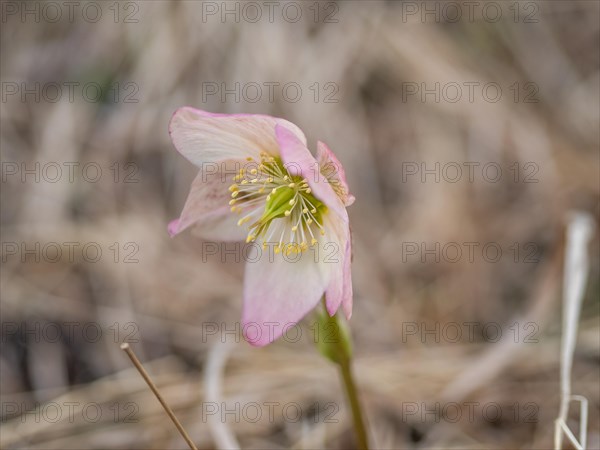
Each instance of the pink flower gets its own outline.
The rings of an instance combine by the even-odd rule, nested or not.
[[[343,168],[331,150],[323,142],[318,142],[318,158],[314,158],[308,149],[305,136],[297,126],[283,119],[253,114],[214,114],[184,106],[176,111],[170,123],[169,131],[175,148],[199,169],[180,217],[169,224],[169,233],[173,236],[194,224],[201,237],[225,241],[245,240],[256,247],[254,254],[246,263],[243,297],[242,329],[247,340],[253,345],[262,346],[273,341],[298,322],[318,304],[325,292],[327,312],[333,316],[341,305],[347,318],[352,314],[351,247],[349,221],[346,207],[353,203],[354,197],[349,194]]]

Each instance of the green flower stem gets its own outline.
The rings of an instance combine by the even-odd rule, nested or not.
[[[368,450],[368,439],[364,420],[358,397],[358,392],[353,377],[350,361],[345,364],[340,364],[340,370],[345,387],[347,395],[351,408],[354,422],[354,426],[358,443],[358,448],[362,450]]]
[[[355,383],[352,370],[352,350],[351,339],[345,323],[340,320],[337,315],[330,317],[326,311],[318,311],[317,316],[319,330],[317,342],[317,346],[321,354],[331,361],[338,365],[349,403],[351,408],[356,436],[358,449],[363,450],[369,450],[367,431],[358,395],[358,390]]]

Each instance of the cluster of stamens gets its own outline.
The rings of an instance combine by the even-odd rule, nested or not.
[[[249,157],[247,162],[234,178],[234,182],[229,188],[231,199],[229,203],[232,212],[245,215],[238,220],[238,226],[247,225],[249,231],[245,242],[254,242],[260,237],[264,249],[268,243],[275,243],[275,252],[300,253],[317,244],[316,233],[324,234],[322,215],[326,210],[325,205],[315,198],[306,179],[290,174],[279,159],[262,151],[260,163]]]

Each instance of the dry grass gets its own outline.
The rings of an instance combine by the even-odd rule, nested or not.
[[[202,242],[189,232],[171,241],[165,225],[180,212],[195,169],[172,150],[166,129],[171,113],[182,104],[217,112],[258,112],[286,117],[304,129],[314,149],[317,139],[327,142],[343,161],[357,203],[349,210],[353,227],[355,311],[351,323],[356,349],[356,369],[376,448],[551,448],[559,400],[560,301],[565,223],[574,208],[599,216],[599,7],[597,2],[536,2],[538,24],[512,22],[508,3],[502,5],[505,18],[494,24],[481,19],[450,24],[402,20],[402,5],[394,2],[339,2],[338,23],[290,22],[224,23],[212,18],[203,23],[201,2],[140,1],[137,23],[114,23],[107,3],[97,24],[82,20],[38,23],[13,16],[1,24],[2,82],[135,82],[139,103],[70,101],[20,102],[18,94],[1,103],[1,161],[33,163],[93,162],[103,168],[102,180],[91,184],[78,175],[75,182],[21,182],[17,175],[2,181],[2,242],[36,243],[98,242],[105,253],[97,264],[82,259],[37,262],[4,252],[1,279],[3,332],[0,365],[3,417],[0,445],[4,448],[184,448],[184,442],[118,347],[131,321],[138,327],[136,351],[200,448],[216,448],[206,420],[202,420],[207,358],[222,347],[218,335],[205,338],[207,322],[227,323],[231,329],[240,317],[243,265],[211,258],[202,262]],[[233,342],[220,384],[227,402],[297,402],[307,414],[311,404],[339,403],[338,422],[272,420],[229,420],[227,426],[243,448],[350,448],[353,444],[349,418],[335,371],[314,352],[307,323],[300,343],[280,341],[261,350]],[[591,273],[583,305],[573,371],[573,390],[590,401],[588,448],[600,448],[598,235],[591,243]],[[277,95],[274,102],[221,102],[217,95],[203,101],[202,82],[298,82],[305,96],[294,104]],[[499,163],[505,173],[497,184],[478,177],[453,183],[401,179],[407,163]],[[477,95],[474,102],[420,101],[416,95],[403,102],[403,90],[411,83],[498,83],[504,97],[494,104]],[[456,262],[406,255],[406,243],[451,243],[499,243],[504,255],[497,263],[486,262],[478,251],[472,263],[465,255]],[[494,344],[480,335],[454,343],[403,334],[412,323],[432,327],[467,322],[500,324],[504,338]],[[101,420],[51,421],[12,415],[6,404],[25,409],[50,402],[104,405]],[[431,406],[471,402],[503,405],[503,419],[494,421],[478,412],[472,421],[406,414],[407,403]],[[105,329],[101,339],[92,343],[78,332],[74,338],[52,343],[45,334],[14,335],[10,324],[25,322],[31,328],[37,323],[97,323]],[[517,82],[525,95],[524,82],[536,83],[538,103],[513,102],[510,86]],[[137,183],[114,183],[111,164],[135,163]],[[310,85],[337,84],[337,103],[313,102]],[[515,182],[510,168],[515,162],[524,176],[537,167],[536,183]],[[126,242],[138,244],[137,264],[123,264]],[[109,246],[117,241],[122,249],[116,264]],[[126,408],[134,408],[136,423],[125,423]],[[522,261],[534,247],[536,263]],[[512,247],[517,242],[522,250],[515,262]],[[533,329],[537,343],[523,342]],[[521,333],[515,344],[513,323]],[[516,402],[520,417],[511,416]],[[114,404],[122,415],[114,420]],[[576,429],[577,415],[569,423]]]

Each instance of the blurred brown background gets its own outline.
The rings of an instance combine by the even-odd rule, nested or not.
[[[597,1],[497,2],[166,2],[2,2],[1,47],[2,272],[1,277],[2,338],[0,363],[2,416],[0,441],[3,448],[186,448],[182,439],[117,344],[129,340],[200,449],[224,447],[232,435],[242,448],[349,448],[354,446],[349,415],[335,370],[315,352],[309,323],[303,323],[301,339],[283,339],[263,349],[252,348],[234,334],[241,314],[242,263],[233,256],[207,254],[206,244],[189,232],[170,240],[165,225],[179,214],[196,169],[172,149],[166,127],[176,107],[188,105],[214,112],[256,112],[284,117],[303,128],[314,151],[317,139],[325,141],[343,162],[356,203],[349,209],[354,236],[354,315],[351,321],[356,357],[356,370],[375,448],[551,448],[559,401],[559,360],[565,224],[574,210],[599,215],[599,5]],[[583,305],[573,369],[573,391],[589,399],[588,448],[600,448],[598,235],[590,242],[591,271]],[[303,413],[300,419],[282,407],[292,404]],[[234,412],[222,420],[222,401]],[[272,419],[264,404],[278,402]],[[261,420],[246,406],[260,404]],[[579,413],[572,412],[571,428],[579,427]]]

